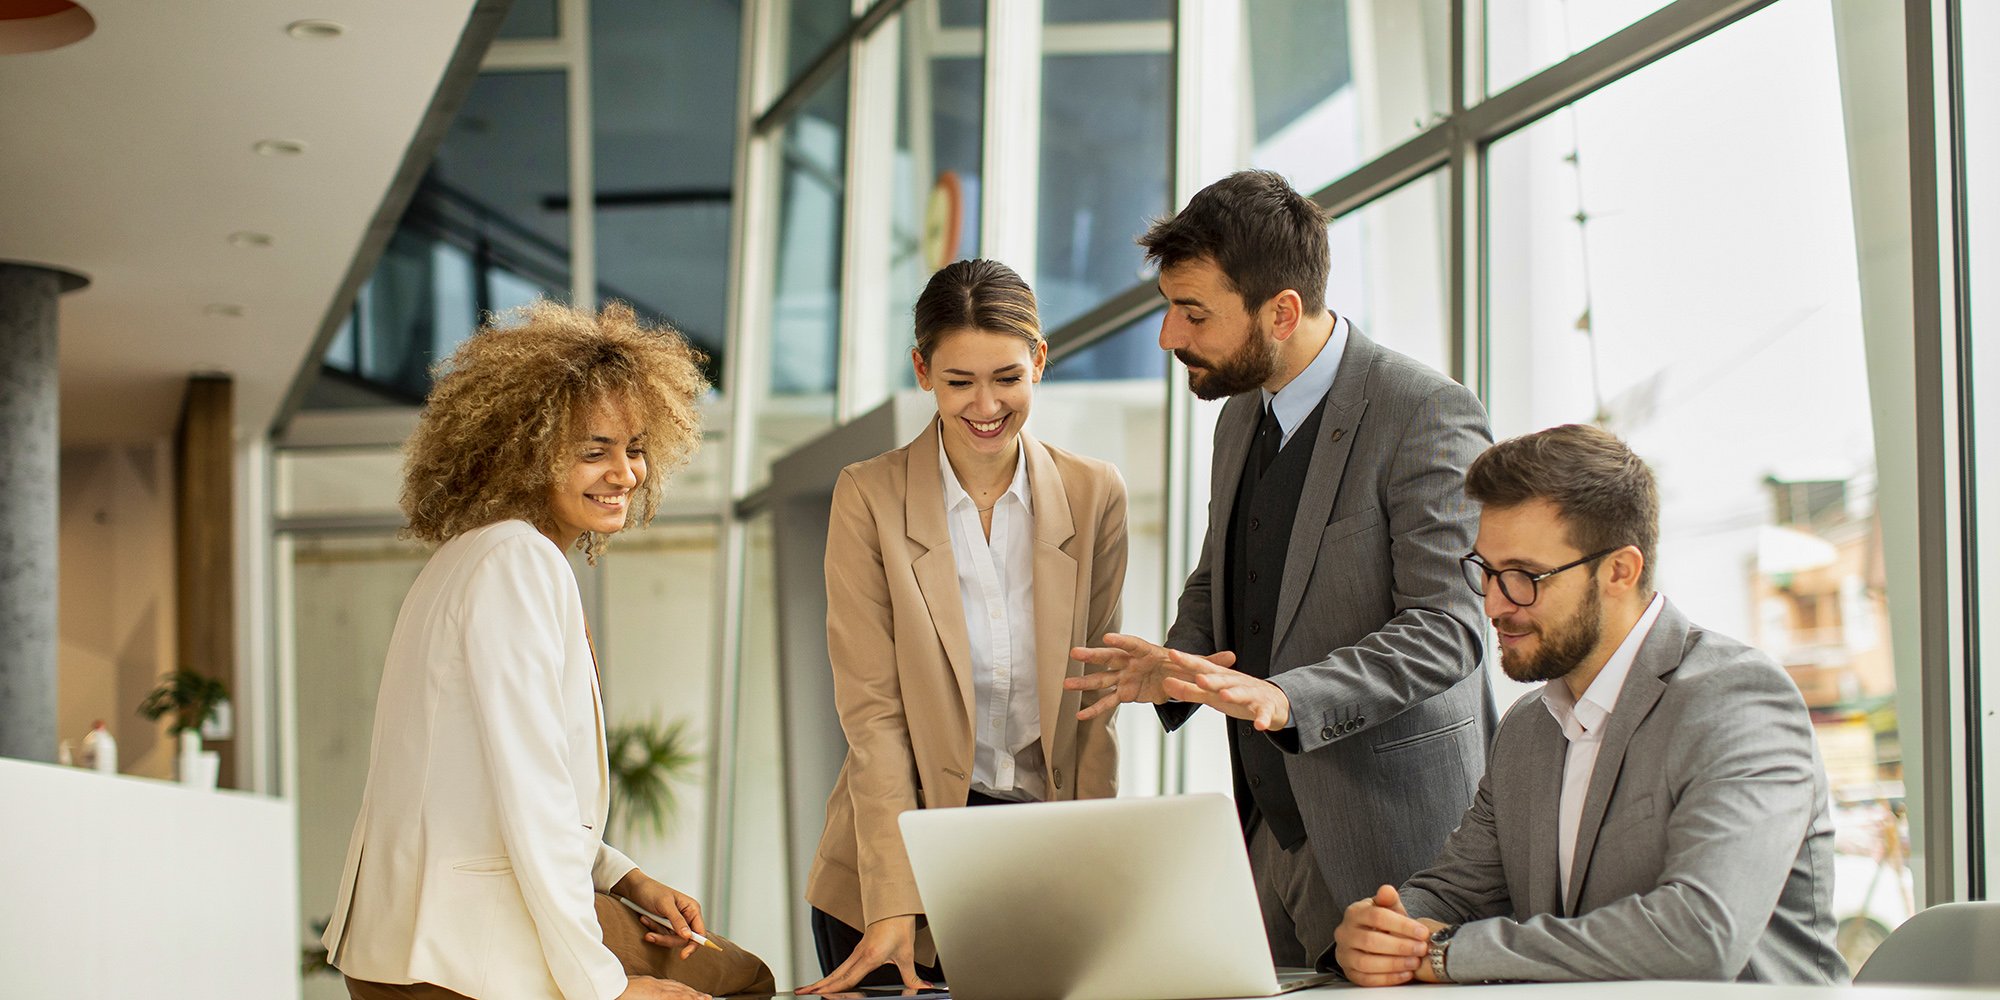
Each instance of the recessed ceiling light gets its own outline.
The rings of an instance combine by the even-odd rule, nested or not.
[[[286,29],[287,34],[295,38],[313,40],[321,40],[337,38],[344,34],[345,30],[344,26],[336,22],[317,19],[307,19],[291,23]]]
[[[227,238],[229,243],[234,246],[263,248],[273,245],[273,238],[268,234],[251,231],[238,231],[230,234]]]
[[[203,308],[204,315],[238,318],[244,315],[244,307],[238,304],[226,303],[210,303]]]
[[[267,138],[253,144],[253,150],[260,155],[277,157],[282,156],[293,156],[301,154],[305,151],[306,147],[304,143],[296,140],[272,138]]]

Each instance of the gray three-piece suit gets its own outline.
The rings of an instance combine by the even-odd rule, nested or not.
[[[1494,712],[1480,668],[1484,622],[1479,600],[1465,585],[1456,560],[1471,549],[1478,512],[1462,492],[1465,468],[1492,442],[1482,406],[1464,386],[1351,330],[1332,385],[1312,419],[1299,426],[1272,468],[1290,460],[1298,492],[1284,498],[1289,524],[1237,520],[1236,503],[1264,409],[1259,391],[1231,397],[1217,419],[1207,535],[1198,564],[1186,583],[1166,646],[1197,654],[1239,649],[1253,627],[1269,662],[1236,664],[1238,669],[1268,677],[1291,699],[1292,729],[1266,735],[1232,721],[1231,753],[1247,829],[1258,820],[1252,804],[1282,782],[1331,897],[1343,904],[1400,881],[1432,861],[1470,802],[1484,765]],[[1231,621],[1232,600],[1229,563],[1232,535],[1283,530],[1281,570],[1266,563],[1264,591],[1275,605],[1247,610],[1251,623]],[[1169,730],[1183,724],[1195,706],[1172,702],[1158,707]]]

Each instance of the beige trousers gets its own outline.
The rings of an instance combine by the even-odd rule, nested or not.
[[[645,942],[646,931],[638,916],[611,896],[600,892],[595,897],[595,908],[605,944],[618,957],[628,976],[649,976],[674,980],[713,995],[775,992],[774,976],[763,960],[713,933],[708,938],[724,950],[698,948],[688,959],[680,959],[678,951]],[[346,982],[351,1000],[470,1000],[461,994],[429,983],[385,984],[347,978]]]

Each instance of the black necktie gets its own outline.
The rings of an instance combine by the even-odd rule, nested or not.
[[[1264,475],[1279,453],[1283,438],[1283,432],[1271,406],[1267,405],[1263,411],[1263,415],[1258,426],[1255,445],[1257,449],[1258,462],[1257,469],[1260,478]]]

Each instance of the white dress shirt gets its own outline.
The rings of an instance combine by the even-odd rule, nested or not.
[[[1266,408],[1276,417],[1282,432],[1280,447],[1288,443],[1295,431],[1321,402],[1332,387],[1349,337],[1349,326],[1345,317],[1336,317],[1336,323],[1327,341],[1307,368],[1289,382],[1276,394],[1261,389]]]
[[[996,798],[1025,801],[1046,799],[1034,639],[1033,574],[1034,521],[1024,448],[1017,448],[1017,464],[1011,484],[993,506],[990,538],[982,528],[978,506],[962,487],[939,438],[945,506],[969,642],[973,675],[975,747],[971,789]]]
[[[1545,683],[1541,698],[1568,741],[1559,809],[1559,860],[1563,897],[1568,897],[1580,818],[1601,744],[1603,726],[1613,712],[1624,683],[1639,650],[1663,608],[1663,595],[1656,592],[1648,607],[1579,699],[1573,697],[1567,684],[1559,679]]]

